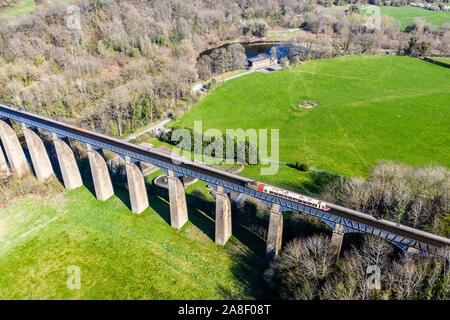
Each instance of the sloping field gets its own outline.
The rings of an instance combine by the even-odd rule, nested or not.
[[[0,299],[225,299],[261,298],[261,282],[264,265],[264,242],[237,228],[232,231],[234,235],[224,248],[213,243],[214,221],[192,207],[189,211],[189,222],[179,231],[171,228],[168,222],[168,203],[164,198],[149,192],[151,207],[140,215],[132,214],[125,204],[127,199],[123,192],[103,203],[97,200],[87,188],[83,187],[52,199],[37,200],[29,198],[18,202],[0,211]],[[76,284],[71,279],[73,268],[80,268],[81,288],[70,290],[67,284]],[[192,185],[188,190],[188,194],[196,186]]]
[[[446,23],[450,23],[450,11],[433,11],[420,8],[407,6],[403,7],[381,6],[380,8],[381,14],[388,15],[401,22],[401,29],[405,29],[406,26],[414,22],[415,18],[420,18],[433,25],[439,28]]]
[[[411,164],[427,164],[432,162],[450,167],[449,153],[450,149],[450,70],[414,58],[387,56],[351,56],[328,60],[311,61],[288,71],[279,71],[267,74],[255,73],[230,81],[217,88],[181,118],[176,125],[193,127],[194,121],[202,120],[204,129],[217,128],[223,131],[228,128],[268,128],[279,129],[280,160],[292,163],[300,161],[319,169],[344,175],[367,175],[370,167],[379,159],[396,160]],[[305,100],[317,102],[320,106],[309,110],[300,109],[296,106]]]
[[[16,6],[2,11],[0,11],[0,17],[7,18],[14,18],[24,14],[29,14],[33,12],[36,8],[36,6],[34,0],[22,0],[19,5]],[[72,3],[75,1],[73,0],[51,0],[51,2],[57,2]]]
[[[450,64],[450,58],[440,57],[432,57],[432,59],[442,62],[449,64]]]

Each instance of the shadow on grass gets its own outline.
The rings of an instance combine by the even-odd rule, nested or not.
[[[245,298],[254,299],[260,299],[264,298],[264,283],[263,275],[266,265],[264,258],[265,256],[265,241],[250,231],[240,225],[233,223],[232,228],[232,236],[227,244],[225,248],[232,261],[231,270],[233,276],[243,285]],[[192,192],[186,194],[189,221],[207,236],[211,241],[215,242],[215,202],[207,199],[203,193],[194,189]],[[150,206],[170,225],[170,211],[169,204],[159,198],[168,199],[168,190],[149,185],[148,189]],[[226,299],[243,299],[242,291],[232,291],[220,285],[217,289],[220,295]]]
[[[90,169],[89,163],[87,158],[83,159],[77,160],[79,167],[83,183],[83,184],[94,197],[96,197],[95,187]]]
[[[194,191],[186,195],[186,199],[188,204],[188,211],[189,219],[192,223],[209,237],[213,241],[215,241],[215,202],[206,199],[204,193]],[[265,241],[249,230],[241,226],[239,219],[236,219],[236,213],[235,206],[232,206],[232,236],[238,240],[246,246],[253,252],[259,252],[263,257],[265,250]]]
[[[267,266],[266,262],[262,258],[250,253],[243,253],[239,254],[230,254],[233,263],[230,269],[233,275],[233,277],[241,283],[243,287],[243,291],[238,292],[231,290],[224,286],[220,285],[216,288],[219,294],[226,300],[238,300],[247,299],[251,300],[253,299],[258,300],[267,299],[269,296],[269,291],[267,287],[266,282],[264,279],[264,271]]]
[[[147,185],[147,191],[149,202],[150,207],[169,225],[171,225],[170,216],[170,205],[168,202],[168,191],[158,188],[154,186]],[[164,198],[167,202],[163,200]]]
[[[232,223],[232,237],[225,247],[232,263],[230,270],[235,278],[241,283],[244,289],[245,298],[254,299],[261,299],[265,297],[265,283],[263,275],[267,265],[264,259],[266,243],[264,239],[261,238],[249,230],[237,223]],[[215,203],[205,198],[204,194],[200,192],[193,192],[187,195],[188,209],[189,218],[190,222],[203,232],[213,241],[215,241]],[[216,290],[226,299],[242,299],[242,292],[236,293],[223,286],[219,286]],[[238,221],[233,218],[232,221]]]
[[[325,173],[321,173],[309,172],[309,177],[311,178],[307,181],[303,182],[301,187],[310,193],[316,194],[320,194],[323,190],[326,185],[330,183],[339,179],[338,177],[330,175]]]
[[[215,208],[215,204],[212,202],[206,199],[202,193],[193,191],[191,194],[186,194],[186,198],[188,209],[188,215],[189,221],[193,224],[205,234],[213,241],[215,241],[215,221],[213,220],[214,216]]]
[[[124,188],[124,187],[113,184],[114,192],[115,194],[130,211],[131,211],[131,203],[128,189]]]
[[[229,240],[231,245],[227,244],[226,248],[231,259],[232,263],[230,270],[235,278],[244,286],[244,299],[263,299],[268,297],[268,290],[266,282],[264,278],[264,271],[268,268],[268,263],[265,259],[265,254],[266,242],[262,239],[250,231],[238,225],[233,224],[233,238]],[[220,285],[217,289],[225,299],[242,299],[242,293],[238,294]],[[236,244],[236,240],[242,243],[240,246]]]
[[[96,194],[89,162],[87,154],[87,151],[80,142],[66,138],[62,139],[71,149],[73,151],[78,168],[79,169],[83,184],[94,197],[96,197]]]

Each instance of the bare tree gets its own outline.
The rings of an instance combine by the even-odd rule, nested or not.
[[[328,248],[330,241],[329,237],[317,236],[302,239],[300,238],[292,240],[286,247],[281,255],[273,266],[275,276],[280,283],[280,296],[285,299],[310,300],[318,297],[321,283],[330,272],[331,262],[331,258],[328,252]]]

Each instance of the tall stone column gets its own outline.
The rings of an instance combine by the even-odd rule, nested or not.
[[[130,161],[129,157],[126,157],[126,170],[130,199],[132,212],[139,214],[143,212],[149,205],[148,197],[143,174],[139,168],[136,164]]]
[[[277,257],[282,245],[283,218],[282,212],[281,214],[279,204],[272,204],[272,207],[270,211],[270,216],[268,232],[267,236],[266,255],[266,260],[272,259]]]
[[[104,159],[97,151],[93,150],[91,145],[87,144],[88,153],[88,157],[89,161],[97,200],[105,201],[111,197],[114,193],[112,183],[108,169],[107,165]]]
[[[229,198],[223,191],[223,187],[218,184],[216,195],[216,213],[215,218],[216,222],[215,227],[215,243],[224,246],[232,235],[231,205]]]
[[[342,245],[344,234],[345,233],[343,225],[336,223],[335,227],[334,227],[332,236],[329,248],[328,250],[331,257],[331,260],[334,264],[338,261]]]
[[[17,177],[21,177],[31,172],[30,168],[24,153],[17,136],[14,130],[9,124],[2,120],[0,120],[0,137],[2,141],[11,169],[13,175]]]
[[[174,172],[170,169],[168,172],[168,186],[169,192],[170,210],[171,226],[177,229],[181,229],[184,224],[188,221],[188,215],[186,201],[185,191],[183,186],[180,180],[174,176]]]
[[[10,171],[8,166],[6,160],[1,143],[0,141],[0,180],[5,178],[9,176],[10,175]]]
[[[22,123],[22,127],[27,145],[32,161],[35,172],[38,180],[42,182],[51,177],[54,172],[48,155],[44,145],[40,137],[32,130],[27,128],[25,124]]]
[[[71,148],[62,140],[57,138],[56,134],[52,132],[52,138],[55,148],[56,153],[58,160],[59,165],[63,179],[65,188],[71,190],[79,187],[83,185],[82,179],[80,173],[78,166],[76,162],[74,154]]]

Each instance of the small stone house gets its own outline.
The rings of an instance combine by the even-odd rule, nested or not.
[[[256,56],[248,59],[248,65],[250,69],[260,68],[263,67],[268,66],[272,64],[272,57],[266,54],[260,54]]]

